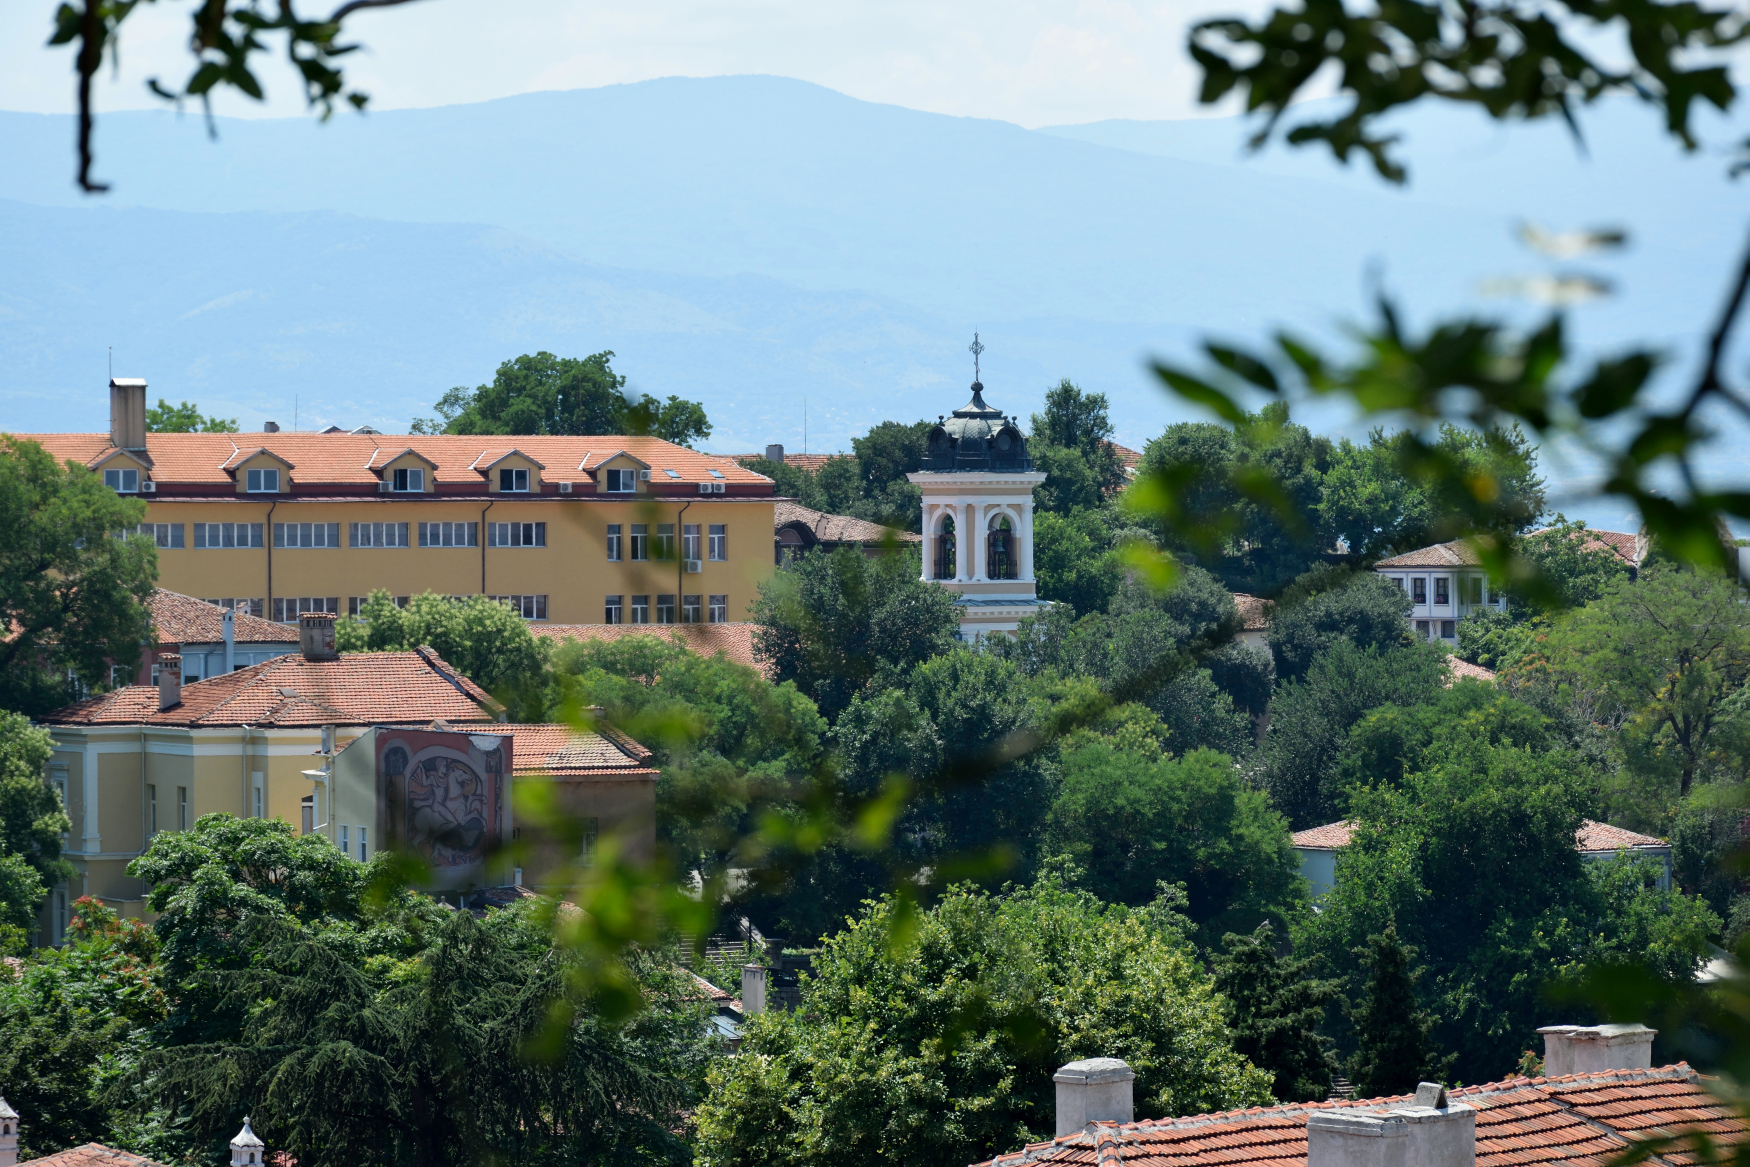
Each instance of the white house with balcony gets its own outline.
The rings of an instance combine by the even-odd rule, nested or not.
[[[973,641],[990,632],[1014,632],[1023,618],[1037,614],[1044,603],[1037,597],[1033,567],[1033,488],[1045,480],[1045,473],[1034,471],[1024,437],[1016,421],[982,401],[982,383],[973,382],[971,402],[938,421],[927,437],[922,469],[907,476],[922,492],[923,578],[954,592],[961,613],[960,636]]]
[[[1409,616],[1418,638],[1457,645],[1457,621],[1476,610],[1505,608],[1505,593],[1493,589],[1475,551],[1463,540],[1429,546],[1378,561],[1373,570],[1394,582],[1410,599],[1413,607]]]

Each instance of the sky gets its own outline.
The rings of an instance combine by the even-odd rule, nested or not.
[[[1119,0],[639,0],[635,3],[596,3],[573,0],[417,0],[404,6],[354,14],[346,29],[364,48],[346,61],[348,76],[380,108],[430,107],[543,90],[584,88],[664,77],[764,73],[808,80],[863,100],[958,116],[997,118],[1032,128],[1113,118],[1158,119],[1197,116],[1194,75],[1184,50],[1184,32],[1193,20],[1262,9],[1257,0],[1166,0],[1154,3]],[[74,109],[71,50],[44,48],[58,0],[12,0],[0,6],[0,109],[61,114]],[[188,74],[188,4],[141,5],[123,27],[119,68],[96,87],[99,110],[160,107],[144,83],[154,76],[171,88]],[[226,92],[217,111],[233,116],[285,116],[300,112],[303,100],[283,60],[272,60],[259,69],[269,100],[260,104]],[[312,16],[336,1],[304,2],[299,13]]]

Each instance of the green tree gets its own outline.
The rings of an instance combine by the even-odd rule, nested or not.
[[[1577,608],[1601,599],[1612,584],[1627,582],[1635,575],[1635,569],[1618,554],[1591,535],[1583,521],[1569,521],[1559,513],[1550,526],[1521,538],[1519,552],[1540,569],[1544,580],[1556,588],[1558,607]],[[1536,607],[1524,593],[1510,592],[1510,603],[1517,614],[1530,614]]]
[[[776,681],[792,681],[831,720],[877,677],[897,678],[919,663],[950,648],[960,620],[951,594],[919,578],[915,558],[895,553],[871,558],[852,548],[832,552],[812,551],[759,585],[759,597],[753,606],[756,651],[771,667]]]
[[[1415,965],[1417,951],[1399,940],[1395,925],[1388,925],[1384,931],[1368,938],[1366,950],[1357,952],[1367,976],[1363,993],[1353,1012],[1358,1049],[1349,1069],[1358,1097],[1380,1097],[1413,1092],[1419,1080],[1445,1081],[1454,1057],[1438,1055],[1430,1037],[1434,1019],[1421,1007],[1416,989],[1424,971]]]
[[[174,406],[161,397],[158,404],[147,409],[146,422],[147,431],[154,433],[236,433],[239,428],[237,418],[226,419],[215,416],[203,416],[197,406],[185,400]]]
[[[1218,998],[1167,901],[1137,909],[1106,905],[1048,873],[1032,886],[993,893],[952,888],[935,908],[917,914],[890,897],[868,906],[847,930],[827,940],[797,1012],[762,1012],[749,1020],[740,1054],[711,1067],[708,1094],[698,1113],[698,1162],[704,1167],[774,1164],[962,1163],[985,1159],[1052,1133],[1052,1073],[1066,1061],[1093,1056],[1121,1056],[1135,1069],[1138,1118],[1252,1105],[1269,1099],[1268,1076],[1234,1052]]]
[[[611,368],[612,351],[604,351],[585,358],[560,358],[544,351],[502,362],[491,385],[451,388],[435,405],[436,418],[414,419],[413,433],[520,435],[569,434],[644,434],[685,445],[709,435],[712,429],[701,405],[671,396],[664,402],[645,394],[634,401],[625,391],[626,379]]]
[[[1122,563],[1111,544],[1111,535],[1102,512],[1086,509],[1061,515],[1050,510],[1034,511],[1034,567],[1040,598],[1069,605],[1079,615],[1105,611],[1124,578]]]
[[[62,856],[62,834],[72,829],[59,795],[45,780],[45,769],[53,747],[48,731],[34,728],[23,715],[0,711],[0,922],[23,931],[31,928],[45,889],[71,879],[77,872]]]
[[[525,620],[507,605],[479,594],[457,599],[428,592],[410,598],[405,607],[397,607],[387,592],[380,590],[370,596],[357,617],[336,621],[336,646],[342,652],[408,651],[430,645],[441,658],[506,703],[518,720],[539,720],[545,713],[540,696],[549,655],[546,645],[531,633]]]
[[[1330,1003],[1339,996],[1338,983],[1313,977],[1314,957],[1293,958],[1278,953],[1274,928],[1267,920],[1247,935],[1229,933],[1223,937],[1222,951],[1214,960],[1214,986],[1227,1001],[1229,1022],[1235,1036],[1235,1050],[1273,1077],[1273,1093],[1280,1102],[1324,1101],[1329,1096],[1336,1062],[1328,1041],[1318,1033]]]
[[[863,437],[851,439],[863,480],[863,501],[849,512],[860,517],[915,532],[920,531],[922,510],[920,489],[905,477],[920,470],[932,422],[921,420],[910,424],[888,421],[874,425]]]
[[[1153,900],[1161,883],[1184,886],[1187,916],[1197,925],[1200,942],[1211,948],[1225,932],[1255,929],[1262,920],[1282,921],[1295,913],[1305,895],[1286,821],[1270,807],[1264,794],[1247,788],[1229,757],[1209,750],[1194,750],[1170,759],[1153,739],[1084,733],[1066,743],[1059,766],[1060,786],[1047,820],[1045,848],[1048,854],[1068,854],[1085,873],[1085,885],[1104,900],[1139,906]]]
[[[148,537],[115,537],[143,520],[146,503],[108,490],[91,470],[72,462],[61,465],[34,441],[0,435],[0,619],[12,631],[0,644],[0,708],[35,714],[54,708],[69,698],[68,674],[87,687],[108,685],[112,663],[132,671],[150,634],[150,616],[143,604],[153,591],[157,575],[156,548]]]
[[[1276,674],[1287,681],[1304,675],[1318,654],[1340,639],[1362,648],[1388,649],[1408,643],[1412,635],[1407,618],[1412,606],[1406,592],[1381,575],[1339,566],[1320,566],[1304,574],[1285,590],[1273,607],[1268,642],[1274,656]]]
[[[1637,583],[1621,580],[1606,585],[1600,599],[1569,615],[1552,629],[1544,648],[1551,669],[1588,699],[1597,720],[1621,722],[1621,742],[1628,766],[1685,798],[1699,776],[1733,763],[1719,754],[1721,745],[1739,740],[1723,730],[1732,723],[1730,702],[1750,678],[1750,612],[1738,583],[1715,572],[1663,569],[1647,572]]]
[[[1059,451],[1072,452],[1079,457],[1079,465],[1073,469],[1065,465],[1064,472],[1086,481],[1086,486],[1062,484],[1055,488],[1049,479],[1040,489],[1050,501],[1050,508],[1066,512],[1079,506],[1098,506],[1104,498],[1121,489],[1129,481],[1112,443],[1114,432],[1109,416],[1109,403],[1105,394],[1085,392],[1067,377],[1045,394],[1043,412],[1031,415],[1029,450],[1042,469],[1052,470],[1041,462],[1042,451],[1047,462],[1063,463],[1052,455]]]

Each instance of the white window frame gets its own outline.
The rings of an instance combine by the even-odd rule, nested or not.
[[[499,476],[499,493],[530,493],[530,471],[525,468],[501,467],[498,472]]]
[[[488,522],[488,546],[496,548],[525,548],[529,547],[546,548],[546,522],[507,522]]]
[[[635,493],[638,478],[636,470],[632,469],[610,468],[606,471],[606,480],[605,493]]]
[[[117,492],[130,494],[139,492],[140,471],[132,468],[111,468],[103,470],[105,486]]]
[[[194,549],[259,549],[265,546],[265,523],[222,523],[196,522]],[[219,538],[219,542],[212,542],[215,536]],[[238,541],[240,531],[242,540]]]
[[[604,601],[604,623],[608,625],[619,625],[624,623],[625,613],[624,594],[606,594]]]
[[[623,547],[622,540],[622,523],[607,524],[606,531],[606,557],[608,561],[617,562],[622,560]]]
[[[404,493],[423,493],[425,489],[424,483],[425,469],[420,467],[395,468],[392,473],[392,491]]]
[[[279,493],[280,470],[276,468],[253,468],[246,471],[245,480],[245,493]]]
[[[701,525],[696,523],[682,525],[682,558],[686,560],[697,560],[701,559],[700,551],[701,547]]]
[[[682,623],[691,624],[697,624],[703,622],[703,596],[699,594],[683,594],[680,612]]]
[[[637,625],[646,625],[650,623],[650,598],[648,594],[642,595],[632,595],[629,607],[628,622]]]
[[[437,548],[462,547],[475,548],[479,546],[478,524],[474,522],[420,522],[418,526],[418,546],[424,548]],[[458,541],[465,536],[466,542]]]
[[[726,594],[710,594],[709,599],[707,622],[715,624],[727,622],[728,598]]]
[[[636,523],[630,524],[628,556],[631,561],[637,561],[641,562],[649,560],[649,543],[648,524]]]
[[[727,561],[727,543],[726,524],[716,523],[708,525],[708,540],[709,560],[717,562]]]

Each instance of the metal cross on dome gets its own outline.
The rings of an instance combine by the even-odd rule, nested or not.
[[[974,340],[969,347],[969,351],[974,355],[975,361],[975,381],[980,381],[979,358],[985,348],[979,340],[979,335],[975,330]]]

